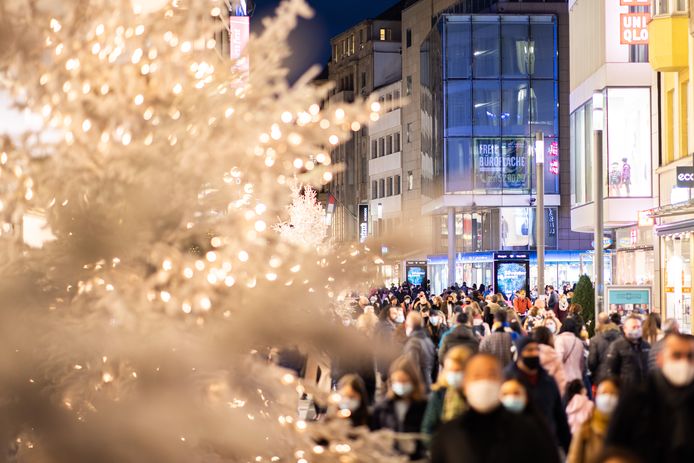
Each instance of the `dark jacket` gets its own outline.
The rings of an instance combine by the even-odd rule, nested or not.
[[[483,338],[480,344],[479,352],[482,352],[491,354],[498,358],[502,365],[502,367],[505,367],[512,362],[512,354],[511,349],[513,345],[512,336],[510,333],[501,331],[495,331]]]
[[[448,325],[442,323],[437,326],[432,325],[427,319],[425,330],[435,346],[438,346],[440,342],[442,337],[449,329]]]
[[[442,362],[443,361],[447,352],[452,348],[456,346],[463,346],[468,348],[473,353],[477,353],[479,350],[479,338],[474,334],[473,330],[468,325],[460,324],[443,337],[442,340],[439,351],[439,356]]]
[[[372,415],[370,428],[373,430],[388,429],[398,433],[412,433],[419,434],[427,405],[427,401],[411,401],[403,422],[398,421],[395,405],[396,399],[386,399],[375,407]],[[424,453],[424,445],[419,439],[415,446],[414,453],[410,453],[410,457],[413,459],[421,458]],[[400,448],[405,446],[398,446],[396,441],[396,448]]]
[[[571,434],[566,413],[558,387],[555,380],[541,367],[536,378],[532,378],[518,368],[517,364],[513,362],[505,369],[505,375],[507,379],[516,379],[522,383],[528,393],[529,400],[540,415],[546,419],[546,424],[555,437],[557,445],[564,449],[565,452],[568,452],[571,439]]]
[[[648,358],[650,349],[650,345],[641,339],[636,342],[631,342],[623,336],[611,343],[608,349],[605,360],[605,377],[618,377],[620,380],[620,389],[625,390],[638,385],[642,383],[646,380],[648,372]]]
[[[434,391],[430,394],[426,410],[423,418],[421,430],[422,434],[432,435],[439,427],[441,423],[441,417],[443,409],[445,396],[446,392],[446,388],[442,388]]]
[[[657,371],[646,379],[645,383],[628,391],[623,395],[611,420],[606,440],[607,445],[627,448],[640,457],[644,463],[677,463],[694,462],[694,383],[684,388],[676,388],[670,385],[661,373]]]
[[[432,382],[432,378],[437,360],[436,350],[434,345],[422,327],[414,330],[407,340],[404,347],[404,355],[408,356],[420,370],[426,387],[426,391],[429,392]]]
[[[487,414],[480,414],[473,410],[469,410],[460,417],[442,425],[431,443],[431,463],[503,463],[507,462],[522,463],[533,463],[537,462],[550,463],[559,462],[559,455],[554,443],[543,434],[541,426],[526,415],[509,413],[502,406]]]
[[[597,334],[592,338],[590,343],[588,360],[587,365],[591,375],[593,384],[598,384],[605,377],[604,366],[608,348],[610,344],[619,338],[621,334],[618,328],[614,325],[615,329],[610,329]]]

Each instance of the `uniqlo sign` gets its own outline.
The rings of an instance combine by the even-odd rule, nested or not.
[[[620,0],[620,5],[622,6],[641,7],[646,6],[646,7],[650,6],[650,0]]]
[[[643,45],[648,44],[648,29],[647,25],[650,20],[650,13],[629,13],[625,14],[620,14],[620,43],[624,45]]]

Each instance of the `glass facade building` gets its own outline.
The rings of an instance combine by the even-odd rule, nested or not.
[[[422,194],[429,198],[437,198],[444,194],[507,195],[532,195],[535,187],[535,154],[533,150],[536,132],[543,132],[545,140],[545,194],[559,194],[558,103],[558,61],[556,16],[551,15],[443,15],[421,46],[422,118]]]

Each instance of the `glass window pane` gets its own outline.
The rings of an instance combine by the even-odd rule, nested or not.
[[[480,21],[473,22],[473,62],[474,76],[479,78],[490,77],[497,78],[500,73],[500,56],[499,49],[500,29],[498,19],[494,18],[494,22],[490,22],[489,18],[484,18]]]
[[[501,25],[501,32],[502,73],[504,77],[524,77],[530,74],[530,67],[533,63],[534,59],[531,53],[533,49],[529,37],[529,25],[526,17],[515,17],[505,18]]]
[[[450,138],[446,140],[446,192],[457,192],[470,191],[473,189],[472,180],[473,164],[471,150],[471,138]]]
[[[530,163],[528,146],[531,140],[524,138],[502,140],[501,146],[502,152],[502,175],[503,189],[505,194],[528,194],[530,182]]]
[[[558,126],[558,110],[557,106],[558,98],[556,83],[553,81],[541,81],[531,80],[530,98],[528,102],[531,113],[531,134],[541,131],[547,136],[556,136],[558,133],[557,124]]]
[[[500,139],[494,138],[476,138],[474,141],[474,157],[475,167],[474,171],[475,183],[475,191],[482,193],[499,193],[502,187],[502,164],[501,143]]]
[[[502,81],[502,110],[501,115],[502,135],[529,136],[530,120],[530,88],[529,81],[513,80]]]
[[[531,18],[531,36],[528,59],[529,67],[529,74],[534,78],[540,78],[557,79],[556,59],[557,51],[555,32],[555,26],[548,17],[547,22],[539,22],[540,18]]]
[[[505,207],[500,208],[501,214],[501,248],[505,249],[517,247],[527,247],[529,244],[530,227],[529,208],[521,207]]]
[[[470,78],[472,63],[471,56],[471,27],[470,23],[449,22],[447,25],[446,40],[446,69],[447,77],[452,78]]]
[[[447,115],[445,135],[450,136],[472,135],[472,114],[471,85],[471,81],[462,81],[452,80],[447,82],[446,87],[447,96],[446,101],[446,117]]]
[[[500,135],[500,120],[501,116],[500,91],[500,86],[499,81],[475,81],[473,91],[473,103],[474,135]]]

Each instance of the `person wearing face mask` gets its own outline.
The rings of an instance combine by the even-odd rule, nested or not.
[[[583,423],[578,431],[574,433],[566,463],[591,463],[597,460],[598,456],[602,453],[604,447],[604,443],[610,419],[616,408],[619,400],[619,388],[616,379],[606,379],[598,384],[595,400],[595,406],[589,419]]]
[[[422,316],[417,311],[413,311],[408,314],[405,324],[405,331],[407,336],[407,340],[404,346],[403,354],[411,359],[413,363],[420,369],[421,377],[425,385],[425,392],[429,392],[431,387],[432,381],[435,377],[437,366],[437,361],[436,348],[424,329]]]
[[[506,317],[506,311],[500,309],[495,315],[495,328],[491,334],[483,338],[480,344],[480,352],[485,352],[495,355],[500,361],[503,367],[512,362],[512,354],[511,350],[513,341],[511,333],[505,329]]]
[[[429,314],[429,316],[426,322],[425,330],[435,346],[438,346],[444,333],[448,331],[448,326],[446,322],[446,318],[442,312],[436,310],[432,310]]]
[[[442,425],[434,436],[430,447],[432,463],[486,462],[533,462],[554,463],[559,462],[559,455],[551,440],[546,437],[545,428],[526,415],[509,411],[501,404],[502,374],[501,366],[497,358],[489,354],[480,353],[475,355],[468,361],[463,374],[463,391],[470,409],[459,417]]]
[[[555,381],[560,392],[565,390],[566,386],[566,378],[562,358],[559,356],[554,348],[554,337],[548,328],[541,326],[537,326],[532,333],[532,338],[538,342],[540,351],[540,360],[542,368],[546,370],[548,374],[552,376]]]
[[[370,419],[368,409],[368,403],[369,399],[365,384],[361,377],[355,374],[348,374],[340,379],[337,386],[337,391],[339,398],[337,405],[338,411],[337,415],[341,418],[348,418],[354,427],[361,426],[368,426]]]
[[[500,398],[502,404],[509,412],[520,414],[524,413],[529,409],[527,393],[524,386],[518,381],[513,379],[504,382],[501,387]]]
[[[580,329],[573,318],[567,318],[562,326],[558,335],[554,336],[554,349],[561,360],[563,365],[565,376],[566,383],[576,380],[582,380],[585,365],[584,346],[583,342],[579,339],[578,334]]]
[[[605,361],[605,375],[608,377],[618,377],[620,380],[620,385],[623,391],[639,386],[646,380],[648,373],[648,361],[650,346],[647,342],[642,339],[642,320],[636,316],[629,316],[624,323],[624,335],[612,343],[608,348]]]
[[[383,346],[394,346],[394,351],[398,352],[406,339],[404,325],[405,318],[403,314],[403,309],[396,306],[392,306],[382,312],[382,319],[378,324],[375,331],[377,340]],[[385,353],[381,352],[376,357],[376,367],[382,381],[385,382],[388,374],[389,366],[396,356],[389,352]]]
[[[605,361],[608,349],[611,344],[621,336],[618,326],[609,319],[608,313],[603,312],[598,315],[598,324],[595,336],[590,340],[589,353],[587,360],[587,367],[591,374],[591,379],[594,384],[599,384],[605,378],[604,369]]]
[[[558,335],[561,329],[562,324],[556,317],[554,313],[550,310],[546,310],[543,314],[543,319],[541,325],[549,329],[553,335]]]
[[[457,417],[467,409],[467,405],[463,396],[462,388],[463,370],[472,353],[468,348],[461,346],[457,346],[449,350],[445,357],[443,368],[439,374],[438,381],[432,388],[427,407],[422,424],[422,434],[431,435],[437,430],[441,423],[449,421]]]
[[[516,341],[516,361],[510,364],[505,371],[506,379],[517,379],[526,389],[531,403],[545,420],[555,440],[556,445],[568,452],[571,436],[565,409],[562,402],[560,393],[555,381],[542,367],[540,361],[540,350],[538,342],[527,336]]]
[[[470,324],[468,313],[459,313],[456,318],[456,325],[450,330],[442,336],[439,348],[439,358],[446,358],[449,350],[457,346],[462,346],[468,348],[472,353],[476,353],[479,349],[479,339],[475,334]]]
[[[619,403],[610,422],[605,445],[631,449],[645,463],[655,463],[694,462],[694,336],[673,333],[667,336],[662,349],[657,358],[657,368],[640,387],[624,391]]]
[[[372,430],[387,429],[399,434],[419,434],[427,404],[426,395],[419,371],[409,358],[404,356],[395,360],[391,366],[388,383],[388,390],[385,399],[374,408],[370,427]],[[396,449],[401,453],[409,456],[414,460],[421,458],[424,453],[424,446],[420,439],[411,436],[399,436],[396,440]]]

